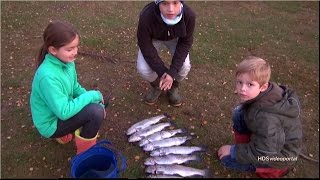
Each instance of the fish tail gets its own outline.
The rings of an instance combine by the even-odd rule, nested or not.
[[[198,162],[201,162],[203,160],[199,155],[195,155],[194,154],[195,158],[194,160]]]
[[[171,119],[173,117],[167,113],[162,114],[165,116],[166,116],[166,117]]]
[[[193,136],[189,135],[186,137],[186,140],[189,140],[193,138]]]
[[[205,169],[204,172],[203,177],[206,178],[212,177],[212,174],[210,170],[209,169]]]
[[[179,128],[181,129],[180,133],[183,134],[187,134],[188,132],[189,131],[185,128]]]
[[[173,126],[171,127],[177,128],[178,127],[176,123],[172,121],[168,121],[169,124],[170,122],[170,127]]]
[[[200,147],[199,145],[200,151],[207,151],[208,150],[208,146],[204,145],[200,145]]]

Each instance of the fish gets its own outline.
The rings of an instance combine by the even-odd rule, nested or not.
[[[158,174],[160,175],[154,174],[150,174],[150,176],[149,174],[147,178],[169,178],[167,179],[174,178],[184,178],[181,176],[167,175],[162,175]]]
[[[141,140],[140,139],[139,145],[140,147],[144,146],[144,145],[149,143],[152,142],[159,140],[166,139],[164,138],[169,138],[179,133],[183,133],[186,131],[183,129],[173,129],[175,130],[160,131],[150,135]]]
[[[194,154],[192,155],[186,155],[168,154],[170,155],[162,156],[149,157],[145,160],[144,165],[157,165],[155,164],[163,165],[178,164],[182,164],[191,161],[196,160],[194,161],[199,161],[201,160],[199,156]]]
[[[158,132],[169,126],[173,125],[172,124],[171,122],[166,122],[164,123],[160,123],[153,125],[150,126],[135,133],[131,135],[128,139],[129,142],[134,142],[139,141],[148,136],[156,132]]]
[[[126,133],[128,135],[130,135],[136,132],[140,131],[140,130],[150,126],[151,125],[158,123],[161,119],[166,118],[170,118],[171,116],[166,113],[163,114],[146,119],[143,120],[136,123],[129,127]]]
[[[208,149],[204,146],[172,146],[170,147],[163,147],[153,150],[150,154],[150,156],[162,156],[170,154],[186,154],[184,155],[190,154],[194,152],[200,151],[205,151]]]
[[[176,146],[180,145],[184,143],[188,140],[192,139],[192,136],[183,136],[181,137],[173,137],[160,140],[152,142],[149,143],[143,146],[143,150],[146,151],[152,151],[158,148],[165,147]]]
[[[146,173],[154,174],[159,175],[157,174],[170,175],[179,175],[183,177],[201,176],[204,177],[210,177],[211,173],[209,169],[199,169],[181,165],[150,165],[152,166],[147,166],[145,170]]]

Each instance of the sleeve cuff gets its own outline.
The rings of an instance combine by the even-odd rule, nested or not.
[[[168,74],[174,79],[175,79],[178,72],[175,70],[171,68],[167,71],[167,75]]]
[[[167,68],[163,68],[165,69],[157,70],[156,72],[159,78],[161,78],[163,74],[167,71]]]

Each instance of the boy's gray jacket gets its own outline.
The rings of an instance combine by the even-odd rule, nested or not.
[[[153,71],[155,71],[160,78],[165,72],[171,76],[171,77],[175,78],[183,64],[188,54],[193,42],[193,36],[195,25],[195,21],[196,15],[190,7],[184,3],[182,19],[178,23],[174,25],[167,25],[162,19],[160,15],[159,5],[158,7],[153,1],[144,7],[140,14],[139,18],[139,22],[137,32],[138,45],[142,53],[144,58]],[[162,41],[168,41],[177,38],[179,38],[175,51],[173,55],[172,61],[169,70],[159,56],[155,47],[153,46],[152,41],[154,39]]]
[[[251,138],[249,143],[245,144],[235,144],[235,156],[237,161],[241,163],[262,164],[266,164],[272,167],[279,168],[283,168],[292,165],[296,162],[301,151],[302,139],[302,128],[300,120],[300,104],[297,96],[295,92],[283,86],[279,86],[274,83],[269,83],[269,86],[267,90],[260,94],[254,99],[243,104],[244,116],[245,122],[248,128],[251,132]]]

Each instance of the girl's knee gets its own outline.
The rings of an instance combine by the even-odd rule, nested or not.
[[[99,120],[101,119],[102,120],[104,116],[104,109],[101,105],[92,103],[93,104],[89,104],[87,107],[87,112],[89,112],[91,117],[94,117],[94,119],[99,119]]]

